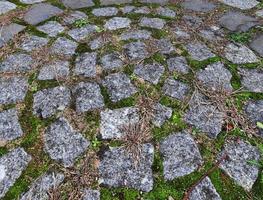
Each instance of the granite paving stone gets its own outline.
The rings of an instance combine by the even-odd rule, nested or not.
[[[103,56],[102,56],[100,61],[101,65],[104,70],[113,70],[122,68],[124,66],[124,62],[122,61],[121,56],[118,52],[112,52],[114,53],[107,54]]]
[[[190,70],[190,68],[185,57],[180,56],[178,57],[174,57],[170,58],[167,60],[168,68],[170,72],[177,72],[183,74],[187,74]]]
[[[51,37],[55,37],[59,34],[63,32],[65,29],[65,27],[64,27],[59,23],[55,21],[50,21],[48,22],[43,25],[37,27],[38,30],[43,32],[47,34]]]
[[[199,42],[191,42],[186,45],[186,48],[192,59],[199,61],[203,61],[205,60],[216,56],[215,54],[211,52],[211,51],[206,45]]]
[[[70,8],[73,9],[78,9],[82,8],[91,7],[95,5],[93,1],[94,0],[62,0],[62,2],[65,6]]]
[[[97,68],[96,70],[97,58],[97,53],[93,52],[91,53],[86,53],[82,54],[76,58],[75,65],[74,73],[77,75],[81,75],[82,76],[91,78],[96,76]]]
[[[143,17],[140,21],[139,25],[143,27],[145,27],[157,29],[163,29],[166,23],[165,20],[158,18],[153,18]]]
[[[72,56],[74,54],[77,47],[77,43],[64,37],[60,37],[52,44],[51,49],[51,51],[52,53],[57,54],[63,56]]]
[[[28,35],[25,40],[24,39],[19,47],[20,48],[24,50],[24,51],[31,52],[34,50],[38,50],[42,48],[48,44],[49,39],[42,37],[41,37],[34,35]]]
[[[16,9],[17,6],[15,6],[17,5],[8,1],[1,1],[0,4],[0,15],[4,14],[12,10]]]
[[[239,73],[241,77],[241,85],[243,86],[244,90],[251,91],[249,92],[262,93],[263,91],[263,70],[261,69],[251,69],[239,68]]]
[[[110,19],[105,23],[104,28],[111,31],[125,28],[129,28],[131,23],[131,20],[129,18],[119,17],[114,17]]]

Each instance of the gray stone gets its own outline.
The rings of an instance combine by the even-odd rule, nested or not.
[[[125,55],[129,58],[128,59],[131,61],[141,60],[146,58],[149,54],[147,50],[147,48],[146,44],[140,41],[136,42],[132,42],[125,45],[123,46]]]
[[[184,57],[180,56],[181,57],[174,57],[170,58],[167,60],[168,68],[170,72],[174,72],[174,71],[178,72],[182,74],[187,74],[189,72],[190,68],[187,63],[186,59]]]
[[[31,156],[26,153],[23,148],[17,148],[0,157],[0,198],[3,198],[9,189],[13,186],[16,181],[21,175],[23,171],[24,171],[31,160]]]
[[[124,28],[129,28],[130,26],[131,20],[129,18],[119,17],[115,17],[110,19],[105,23],[104,28],[110,30],[116,30]]]
[[[195,29],[199,29],[198,28],[203,25],[204,21],[202,18],[194,15],[185,15],[182,17],[183,25],[185,22],[185,25],[189,25],[187,26]]]
[[[99,85],[95,83],[87,83],[81,82],[75,87],[73,92],[76,103],[76,111],[79,112],[84,112],[102,108],[104,107],[104,102]]]
[[[91,49],[94,50],[101,48],[107,44],[111,42],[110,37],[108,38],[102,37],[104,36],[100,36],[95,39],[89,42],[88,44]]]
[[[132,0],[100,0],[100,4],[103,5],[111,5],[115,4],[120,5],[118,4],[132,3]]]
[[[77,57],[75,63],[75,67],[74,72],[76,75],[80,75],[82,76],[91,78],[92,77],[96,77],[96,73],[97,71],[96,67],[97,61],[97,53],[93,52],[91,53],[84,53]]]
[[[114,16],[118,14],[118,9],[114,7],[106,7],[104,8],[97,8],[92,10],[92,14],[96,16]]]
[[[38,116],[43,118],[47,118],[50,117],[55,114],[59,111],[63,111],[64,109],[70,105],[71,96],[70,91],[70,90],[64,87],[60,86],[58,86],[58,87],[46,89],[39,91],[33,95],[34,99],[33,106],[33,113]]]
[[[195,186],[195,187],[192,192],[191,192],[189,196],[189,200],[201,200],[205,199],[214,200],[221,200],[221,198],[217,192],[211,181],[207,175],[198,185]]]
[[[172,18],[176,17],[176,12],[173,10],[167,7],[158,7],[156,10],[157,15],[159,15],[165,17]]]
[[[20,200],[45,200],[49,199],[49,194],[50,190],[55,189],[62,183],[64,179],[64,175],[61,173],[56,173],[52,172],[54,173],[47,173],[38,178],[37,180],[33,182],[33,183],[30,187],[29,191],[28,191],[24,194],[21,196]]]
[[[166,80],[164,85],[162,89],[165,95],[169,96],[170,97],[175,98],[179,100],[184,100],[187,96],[190,91],[190,89],[188,85],[177,80],[175,80],[171,78],[170,78]]]
[[[254,7],[258,4],[260,3],[256,0],[218,0],[221,2],[227,5],[238,8],[243,10],[250,9]]]
[[[47,129],[44,134],[44,142],[45,150],[53,160],[55,160],[60,163],[65,167],[71,167],[73,166],[75,161],[79,156],[85,152],[90,144],[90,142],[85,139],[80,133],[74,130],[73,129],[67,120],[63,118],[59,118],[56,122],[52,123]]]
[[[0,64],[0,72],[27,72],[31,70],[33,66],[33,60],[30,55],[21,53],[16,53],[11,55],[10,55],[1,63]]]
[[[199,35],[206,40],[211,42],[215,42],[223,40],[224,36],[225,38],[224,30],[216,26],[210,26],[212,27],[208,27],[202,30],[201,29]]]
[[[191,38],[191,35],[189,33],[178,27],[173,28],[171,30],[173,34],[174,32],[174,34],[176,38],[177,39],[181,40],[182,39],[186,40]]]
[[[49,39],[41,37],[40,37],[33,35],[28,35],[26,39],[24,40],[23,41],[19,47],[20,48],[28,52],[30,52],[34,50],[38,50],[38,49],[42,48],[48,44]]]
[[[249,16],[246,15],[240,12],[234,11],[230,11],[225,14],[219,19],[219,24],[223,27],[231,31],[236,32],[245,32],[249,30],[251,28],[259,24],[258,20],[256,18]]]
[[[263,70],[261,69],[251,69],[239,68],[239,73],[241,76],[241,83],[245,90],[247,90],[251,92],[259,93],[263,93]]]
[[[194,140],[189,133],[185,132],[181,132],[170,135],[166,138],[160,143],[160,151],[163,156],[164,178],[167,180],[172,180],[179,177],[187,175],[197,170],[203,163],[202,158],[197,145]]]
[[[263,9],[256,11],[256,13],[255,14],[259,17],[263,17]]]
[[[210,2],[207,0],[185,0],[182,4],[182,6],[184,9],[188,9],[193,11],[202,12],[209,12],[215,9],[216,7],[216,5],[214,3]]]
[[[69,76],[70,70],[69,72],[69,67],[70,63],[67,61],[55,61],[49,64],[46,64],[41,68],[39,73],[38,76],[38,80],[50,80],[66,78]]]
[[[77,43],[64,37],[60,37],[52,44],[51,49],[52,53],[60,55],[68,56],[72,56],[74,54],[77,47]]]
[[[203,61],[209,58],[211,58],[217,56],[213,53],[211,51],[206,45],[199,42],[191,42],[193,43],[188,43],[186,46],[186,48],[192,59],[199,61]]]
[[[159,39],[161,40],[157,40],[154,42],[156,47],[158,48],[158,52],[160,52],[162,54],[169,54],[173,52],[174,52],[175,49],[173,45],[170,40],[171,39]]]
[[[47,34],[51,37],[55,37],[56,36],[60,33],[62,33],[65,29],[65,27],[64,27],[59,23],[55,21],[50,21],[48,22],[43,25],[37,27],[38,30]]]
[[[88,16],[84,13],[80,11],[72,11],[69,13],[63,18],[64,23],[68,25],[74,24],[75,22],[79,20],[88,19]]]
[[[19,120],[16,109],[8,109],[10,110],[5,110],[1,112],[0,113],[0,141],[10,141],[18,138],[22,136],[23,134],[23,132],[19,123]]]
[[[150,14],[151,12],[150,8],[146,7],[148,6],[142,6],[144,7],[139,7],[135,8],[132,12],[138,14]]]
[[[17,6],[14,4],[8,1],[0,1],[0,15],[4,14],[10,11],[15,9]]]
[[[251,49],[255,51],[262,57],[263,57],[263,34],[260,35],[253,39],[249,46],[250,46]]]
[[[20,0],[21,3],[28,4],[32,4],[39,3],[44,1],[46,0]]]
[[[259,61],[258,57],[254,54],[254,52],[244,45],[236,43],[230,43],[225,47],[224,51],[226,52],[224,52],[226,59],[227,59],[233,63],[236,64],[254,63],[259,62]]]
[[[83,200],[100,200],[100,194],[99,190],[86,189],[85,191],[84,189],[84,195]]]
[[[59,9],[59,8],[54,6],[47,3],[38,3],[40,4],[36,4],[31,7],[24,16],[24,19],[28,24],[35,25],[52,17],[63,13],[63,10]]]
[[[121,56],[118,52],[115,52],[102,56],[100,63],[101,61],[101,65],[104,70],[113,70],[122,68],[124,64],[121,58]]]
[[[233,89],[231,85],[232,74],[231,73],[228,69],[225,68],[223,63],[219,62],[208,65],[205,69],[203,69],[199,70],[196,75],[197,79],[201,82],[202,85],[214,91],[226,91],[231,92]]]
[[[126,32],[124,32],[120,35],[120,39],[123,40],[128,40],[132,39],[137,40],[146,40],[151,38],[151,32],[150,32],[146,30],[130,30]]]
[[[144,65],[140,64],[136,66],[135,65],[134,74],[147,81],[155,85],[159,83],[159,81],[165,70],[164,66],[161,65],[157,63],[152,63],[154,64],[148,64]]]
[[[225,159],[220,163],[219,167],[228,175],[239,185],[242,186],[245,190],[249,191],[251,190],[253,185],[257,179],[258,177],[259,171],[258,166],[250,164],[249,161],[253,161],[257,162],[260,158],[260,154],[259,150],[255,147],[246,142],[241,139],[237,141],[232,140],[225,143],[225,144],[223,149],[219,156],[218,155],[219,159],[223,157],[221,156],[227,155],[227,159]]]
[[[139,0],[139,2],[144,3],[153,3],[162,4],[163,5],[168,3],[170,1],[168,0]]]
[[[143,27],[145,27],[157,29],[163,29],[166,23],[165,20],[158,18],[153,18],[143,17],[140,21],[139,25]]]
[[[62,2],[65,6],[70,8],[73,9],[85,8],[86,7],[91,7],[95,5],[93,1],[91,0],[62,0]]]
[[[123,137],[124,135],[122,128],[129,125],[130,124],[134,124],[139,122],[139,111],[137,108],[133,107],[125,107],[127,108],[123,108],[112,110],[106,109],[105,111],[101,111],[100,115],[101,119],[100,128],[100,132],[102,139],[119,139]]]
[[[73,29],[68,32],[68,35],[72,37],[75,40],[79,42],[86,39],[87,38],[97,31],[98,27],[95,25],[86,25],[86,26],[79,28]]]
[[[137,90],[133,85],[128,77],[123,73],[114,73],[116,74],[111,74],[105,77],[105,78],[102,83],[104,87],[106,87],[107,90],[110,96],[111,101],[116,102],[129,97],[136,93],[137,91]]]
[[[129,5],[125,6],[119,9],[121,10],[123,14],[127,14],[133,12],[134,11],[136,7],[134,6]]]
[[[103,157],[99,165],[99,173],[100,177],[99,182],[102,184],[112,187],[125,187],[132,188],[146,192],[152,191],[153,187],[153,176],[151,167],[153,163],[154,153],[154,149],[153,145],[149,144],[144,144],[142,147],[141,153],[138,164],[135,167],[134,161],[129,152],[128,154],[124,147],[114,147],[104,153]]]
[[[155,126],[160,127],[163,125],[165,121],[171,118],[172,114],[172,109],[163,105],[159,103],[157,103],[154,107],[154,115],[152,121],[152,122]]]
[[[26,95],[28,89],[28,85],[27,78],[22,77],[20,76],[16,76],[18,77],[13,77],[3,78],[5,77],[0,78],[0,104],[11,104],[21,102],[23,101]]]

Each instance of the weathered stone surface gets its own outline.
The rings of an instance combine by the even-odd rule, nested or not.
[[[131,5],[127,5],[119,9],[121,10],[123,14],[127,14],[133,12],[136,8],[136,7]]]
[[[134,31],[128,30],[130,31],[125,32],[120,35],[120,39],[123,40],[128,40],[132,39],[139,40],[146,40],[150,38],[151,36],[151,32],[146,30],[132,30]]]
[[[258,166],[250,164],[249,161],[258,161],[260,158],[260,154],[259,150],[255,147],[244,141],[240,139],[238,141],[234,140],[229,141],[225,143],[224,148],[218,157],[220,158],[225,155],[227,155],[227,159],[225,159],[220,163],[219,167],[228,175],[239,185],[243,187],[246,190],[251,190],[253,185],[258,177],[258,175],[259,171]]]
[[[239,68],[239,73],[241,76],[241,83],[245,90],[247,90],[251,92],[259,93],[263,93],[263,70],[261,69],[251,69]]]
[[[160,127],[164,124],[165,121],[171,118],[172,114],[172,109],[163,105],[159,103],[157,103],[154,107],[154,113],[153,111],[154,115],[152,121],[152,122],[155,126]]]
[[[169,54],[173,52],[174,52],[175,49],[173,45],[170,40],[171,39],[159,39],[161,40],[156,40],[154,44],[155,44],[155,45],[158,49],[161,54]]]
[[[100,0],[100,4],[103,5],[109,5],[118,4],[116,5],[121,4],[128,3],[132,3],[132,0]]]
[[[130,26],[131,20],[129,18],[119,17],[115,17],[110,19],[105,23],[104,28],[110,30],[115,30],[125,28],[129,28]]]
[[[254,7],[258,4],[260,3],[256,0],[218,0],[225,4],[230,6],[238,8],[243,10],[250,9]]]
[[[101,91],[99,85],[95,83],[87,83],[81,82],[75,87],[73,92],[76,103],[76,111],[79,112],[84,112],[96,109],[103,108],[104,106],[104,102],[102,94],[101,96]]]
[[[124,46],[124,51],[125,55],[130,59],[128,60],[134,61],[144,59],[149,55],[146,44],[140,41],[136,42],[132,42],[125,45]]]
[[[170,97],[175,98],[179,100],[184,100],[189,92],[190,92],[190,89],[188,85],[177,80],[175,80],[171,78],[170,78],[166,80],[164,85],[162,89],[165,95],[169,96]]]
[[[94,50],[101,48],[107,44],[111,42],[110,38],[107,38],[100,36],[95,39],[89,42],[88,44],[91,49]]]
[[[33,60],[30,55],[22,53],[16,53],[11,55],[10,55],[1,63],[0,64],[0,72],[27,72],[31,70],[33,66],[32,67],[33,61]]]
[[[71,11],[70,13],[63,18],[64,23],[70,25],[75,23],[76,21],[84,19],[88,19],[88,16],[84,13],[80,11]]]
[[[249,46],[250,46],[251,49],[255,51],[262,57],[263,57],[263,34],[262,34],[258,36],[253,39]]]
[[[147,192],[151,191],[153,187],[153,178],[152,171],[151,167],[153,163],[154,151],[154,147],[150,144],[144,144],[142,147],[141,154],[137,166],[135,166],[134,161],[129,153],[127,153],[123,147],[115,147],[105,152],[103,156],[99,165],[99,172],[100,178],[99,183],[112,187],[128,187]]]
[[[31,156],[26,153],[23,148],[17,148],[0,157],[0,173],[1,177],[0,182],[0,198],[3,198],[9,189],[13,186],[15,182],[20,176],[27,166],[31,160]]]
[[[21,102],[23,101],[26,95],[28,89],[28,85],[27,78],[25,78],[20,76],[16,76],[18,77],[14,77],[4,78],[5,77],[0,78],[0,104],[9,104]]]
[[[171,29],[172,33],[176,36],[176,38],[180,40],[182,39],[187,40],[185,39],[190,39],[191,35],[186,31],[178,27],[173,28]]]
[[[96,75],[97,69],[96,71],[97,57],[97,53],[93,52],[91,53],[86,53],[82,54],[76,58],[75,65],[74,73],[77,75],[81,75],[85,77],[95,77]]]
[[[148,6],[143,6],[141,7],[136,8],[131,12],[138,14],[150,14],[151,12],[150,8],[146,7]]]
[[[143,27],[145,27],[157,29],[163,29],[166,23],[165,20],[158,18],[153,18],[143,17],[140,21],[139,25]]]
[[[215,26],[211,26],[209,27],[204,28],[206,29],[200,30],[200,31],[199,35],[206,40],[210,42],[217,42],[223,40],[224,36],[225,38],[224,30],[222,28]]]
[[[186,48],[192,59],[199,61],[203,61],[209,58],[215,57],[215,54],[211,52],[211,51],[206,45],[199,42],[191,42],[193,43],[188,43],[186,46]]]
[[[205,177],[193,190],[190,194],[189,196],[189,200],[209,199],[210,200],[221,200],[221,198],[217,192],[210,179],[208,178],[210,177]]]
[[[85,190],[84,191],[84,195],[83,200],[100,200],[100,191],[98,190],[87,189]]]
[[[133,107],[125,107],[127,108],[123,108],[112,110],[106,109],[105,111],[101,111],[100,116],[101,116],[100,131],[100,132],[102,139],[119,139],[123,137],[124,135],[122,128],[129,125],[130,124],[138,123],[139,121],[139,111],[137,108]]]
[[[15,9],[16,7],[16,5],[8,1],[0,1],[0,15],[4,14],[10,11]]]
[[[154,64],[148,64],[144,65],[142,64],[136,65],[134,70],[134,74],[147,81],[155,85],[159,83],[159,81],[165,70],[164,66],[161,65],[157,63],[152,63]]]
[[[189,27],[196,29],[200,27],[204,22],[204,21],[205,20],[200,17],[193,15],[184,15],[181,20]]]
[[[85,139],[82,135],[74,130],[73,129],[69,123],[65,118],[59,118],[58,120],[49,126],[44,135],[44,142],[45,150],[49,155],[52,159],[62,164],[66,167],[71,167],[74,163],[77,158],[78,157],[82,154],[83,154],[90,144],[90,142]]]
[[[38,116],[44,118],[46,118],[50,117],[58,112],[63,110],[67,107],[69,106],[71,98],[70,90],[64,87],[60,86],[58,86],[58,87],[46,89],[39,91],[33,95],[34,99],[33,106],[33,113]]]
[[[62,3],[67,7],[69,7],[73,9],[85,8],[86,7],[91,7],[95,5],[93,1],[91,0],[62,0]]]
[[[37,27],[38,30],[43,32],[47,34],[51,37],[55,37],[56,36],[60,33],[62,33],[65,29],[65,27],[64,27],[59,23],[55,21],[50,21],[48,22],[43,25]]]
[[[155,3],[162,4],[163,5],[168,3],[170,1],[168,0],[139,0],[139,2],[144,3]]]
[[[170,72],[174,72],[174,71],[178,72],[182,74],[186,74],[188,73],[190,69],[185,58],[181,56],[179,57],[174,57],[170,58],[167,60],[168,68]]]
[[[160,151],[163,156],[164,178],[167,180],[172,180],[179,177],[187,175],[197,170],[202,164],[203,163],[202,158],[197,145],[196,144],[194,140],[189,133],[185,132],[181,132],[170,135],[166,138],[160,143]]]
[[[90,36],[91,36],[91,34],[95,33],[98,27],[95,25],[87,25],[83,27],[70,30],[68,33],[73,39],[79,42],[83,40],[84,40]]]
[[[222,91],[222,90],[230,92],[233,89],[231,85],[231,81],[232,75],[230,71],[224,67],[224,64],[220,62],[219,62],[208,65],[203,71],[202,69],[198,71],[196,76],[199,81],[206,87],[214,91]]]
[[[19,121],[16,109],[11,109],[7,110],[0,112],[0,141],[10,141],[18,138],[22,136],[23,134],[23,132],[19,123]]]
[[[77,43],[64,37],[59,37],[53,44],[51,47],[51,51],[54,53],[59,55],[70,56],[74,54],[77,47]]]
[[[187,9],[199,12],[208,12],[213,10],[217,7],[216,6],[214,3],[210,2],[207,0],[186,0],[182,3],[182,7],[185,9]]]
[[[104,70],[113,70],[122,68],[124,64],[121,58],[121,56],[118,52],[114,52],[103,56],[102,57],[100,61],[101,65]]]
[[[251,28],[259,24],[258,20],[256,18],[249,16],[246,15],[240,12],[234,11],[229,11],[229,12],[223,15],[219,20],[219,24],[223,27],[231,31],[238,32],[245,32],[249,30]]]
[[[225,57],[230,61],[235,64],[239,64],[252,63],[259,62],[259,60],[252,50],[251,50],[244,45],[240,44],[229,43],[225,48]]]
[[[11,24],[4,26],[0,26],[1,30],[0,45],[1,48],[3,46],[8,42],[17,34],[25,29],[25,26],[20,25],[15,23],[11,23]]]
[[[47,3],[40,3],[32,6],[27,12],[24,17],[24,19],[28,24],[35,25],[52,17],[63,13],[63,10],[59,9],[59,8]]]
[[[136,93],[137,91],[137,90],[133,85],[128,77],[123,73],[114,73],[116,74],[111,74],[105,77],[105,78],[102,82],[103,86],[106,87],[107,90],[110,96],[111,101],[116,102],[129,97]]]
[[[28,37],[24,40],[23,41],[19,47],[24,50],[28,52],[32,52],[31,51],[39,49],[43,47],[48,44],[49,39],[33,35],[28,35]]]
[[[26,192],[26,193],[21,196],[20,200],[44,200],[49,199],[49,194],[50,190],[51,190],[58,187],[63,181],[64,179],[64,175],[61,173],[56,173],[52,172],[54,173],[47,173],[38,178],[30,187],[29,191]]]
[[[167,7],[158,7],[156,10],[157,15],[164,16],[162,17],[174,18],[176,16],[176,12],[173,10]]]
[[[118,14],[118,9],[114,7],[106,7],[104,8],[97,8],[92,10],[92,14],[96,16],[114,16]]]
[[[32,4],[39,3],[44,1],[46,0],[20,0],[20,2],[27,4]]]
[[[38,80],[50,80],[66,78],[69,76],[70,70],[69,72],[69,67],[70,63],[67,61],[55,61],[49,64],[44,65],[40,70],[39,74],[38,75]]]

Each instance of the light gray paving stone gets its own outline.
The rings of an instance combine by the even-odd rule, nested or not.
[[[100,4],[103,5],[114,5],[115,4],[116,5],[128,3],[132,3],[132,0],[100,0]]]
[[[79,20],[88,19],[88,16],[84,13],[80,11],[72,11],[68,13],[63,19],[64,23],[68,25],[74,24],[75,22]]]
[[[75,40],[79,42],[82,42],[80,41],[84,40],[90,36],[97,31],[98,27],[95,25],[86,25],[86,26],[79,28],[73,29],[68,32],[68,35],[72,37]]]
[[[210,26],[212,27],[208,27],[202,30],[201,29],[199,35],[206,40],[210,42],[215,42],[223,40],[224,36],[225,38],[224,30],[216,26]]]
[[[177,57],[174,57],[170,58],[167,60],[168,68],[170,72],[177,72],[183,74],[187,74],[189,72],[190,68],[185,58],[181,56]]]
[[[71,167],[73,166],[76,159],[80,156],[86,151],[90,144],[90,142],[83,137],[79,132],[75,131],[69,123],[65,118],[59,118],[59,119],[50,125],[47,129],[44,134],[44,146],[45,150],[49,155],[52,159],[60,163],[65,167]]]
[[[70,8],[73,9],[77,9],[82,8],[91,7],[95,5],[93,1],[91,0],[62,0],[62,2],[65,6]]]
[[[38,49],[42,48],[48,44],[49,39],[33,35],[28,35],[26,39],[22,41],[22,42],[19,47],[20,48],[24,50],[25,51],[30,52],[34,50],[38,50]]]
[[[187,9],[198,12],[210,12],[216,8],[216,5],[213,3],[207,0],[184,0],[181,5],[185,9]]]
[[[64,179],[64,175],[61,173],[57,173],[53,172],[51,173],[47,173],[38,178],[36,181],[34,181],[29,190],[21,196],[20,200],[45,200],[49,199],[49,194],[50,190],[55,189],[62,183]]]
[[[16,9],[17,6],[15,4],[8,1],[0,1],[0,15],[4,14],[12,10]]]
[[[250,164],[249,161],[258,161],[260,158],[260,154],[259,150],[255,147],[246,142],[241,139],[237,140],[239,141],[235,140],[227,141],[224,146],[222,152],[219,154],[218,159],[222,158],[222,156],[227,155],[227,159],[225,159],[220,163],[219,167],[239,185],[243,187],[245,190],[249,191],[251,190],[253,185],[256,181],[258,177],[259,171],[258,166]]]
[[[134,124],[139,122],[139,111],[137,108],[133,107],[125,107],[127,108],[123,108],[111,110],[107,109],[103,111],[101,111],[100,115],[101,119],[100,128],[100,132],[102,139],[119,139],[123,137],[124,135],[122,128],[129,125],[130,124]]]
[[[131,12],[138,14],[150,14],[151,13],[151,9],[146,6],[141,6],[143,7],[137,7]]]
[[[96,76],[97,68],[96,70],[97,58],[97,53],[94,52],[90,53],[87,52],[82,54],[76,58],[75,65],[74,74],[76,75],[80,75],[86,77],[90,77],[88,78],[94,77]]]
[[[0,104],[10,104],[22,102],[24,99],[28,90],[28,83],[27,78],[21,77],[22,76],[19,76],[15,77],[6,77],[8,78],[1,77],[0,80]]]
[[[173,28],[171,29],[173,33],[176,37],[176,38],[180,40],[183,39],[187,40],[190,39],[191,35],[186,31],[178,27]]]
[[[125,54],[131,62],[132,61],[141,60],[146,58],[149,54],[147,47],[145,43],[140,41],[136,41],[138,42],[132,42],[125,45],[124,46],[124,52]]]
[[[118,14],[118,9],[115,7],[106,7],[104,8],[97,8],[92,10],[92,14],[99,17],[100,16],[106,16],[104,17],[109,16],[114,16]]]
[[[172,116],[172,109],[163,105],[159,103],[158,103],[154,105],[154,115],[152,121],[152,122],[155,126],[160,127],[164,124],[166,120],[170,119]]]
[[[116,74],[111,74],[105,77],[105,78],[102,82],[103,86],[106,87],[107,90],[110,96],[110,100],[113,102],[117,102],[121,100],[129,97],[137,93],[137,89],[135,87],[131,82],[127,75],[123,73],[114,73]]]
[[[117,52],[112,52],[114,53],[107,54],[103,56],[102,56],[100,61],[101,65],[104,70],[113,70],[122,68],[124,64],[119,53]]]
[[[213,53],[211,51],[206,45],[199,42],[192,42],[187,44],[186,43],[186,48],[192,59],[199,61],[203,61],[209,58],[211,58],[217,56]]]
[[[260,3],[256,0],[218,0],[221,2],[227,5],[238,8],[244,10],[250,9],[254,7],[258,4]]]
[[[203,163],[202,158],[197,145],[194,140],[188,132],[182,131],[184,132],[175,133],[170,135],[163,140],[160,144],[160,151],[163,157],[164,177],[166,180],[170,180],[190,174],[198,169]]]
[[[175,49],[173,45],[170,40],[171,39],[167,39],[165,38],[163,39],[157,40],[155,41],[155,45],[158,49],[161,54],[170,54],[175,51]]]
[[[61,86],[57,86],[59,87],[50,88],[39,91],[33,95],[33,113],[38,116],[43,118],[47,118],[52,116],[59,112],[59,111],[63,111],[64,109],[70,105],[71,96],[70,91],[68,88]]]
[[[76,111],[79,112],[84,112],[102,108],[104,107],[104,101],[99,85],[95,83],[88,83],[80,82],[74,89],[73,94],[75,99]]]
[[[253,39],[249,46],[250,46],[251,49],[255,51],[262,57],[263,57],[263,34],[259,35]]]
[[[60,37],[52,44],[51,48],[51,52],[55,54],[66,56],[72,56],[74,54],[77,47],[77,43],[64,37]]]
[[[104,28],[108,30],[116,30],[125,28],[129,28],[131,23],[131,20],[129,18],[119,17],[114,17],[110,19],[105,23]]]
[[[99,182],[110,187],[125,187],[132,188],[146,192],[152,191],[153,187],[153,176],[151,167],[152,167],[154,155],[154,149],[153,145],[149,144],[144,144],[142,147],[141,154],[137,166],[135,166],[134,161],[129,153],[125,151],[124,147],[114,147],[104,153],[104,154],[99,165],[99,173],[100,177]]]
[[[163,5],[167,4],[169,1],[170,0],[139,0],[139,2],[144,3],[155,3]]]
[[[136,7],[131,5],[127,5],[119,9],[121,10],[123,14],[126,14],[130,13],[135,10]]]
[[[22,173],[26,168],[31,160],[31,156],[26,153],[23,148],[17,148],[0,157],[0,198],[3,198],[8,191],[14,184],[19,177],[20,177]]]
[[[100,200],[100,192],[99,190],[85,189],[84,192],[84,196],[82,200]]]
[[[196,29],[197,29],[205,23],[204,21],[205,21],[204,19],[195,15],[191,15],[187,14],[188,15],[183,15],[181,19],[183,22],[184,23],[190,27]]]
[[[146,30],[130,30],[126,32],[124,32],[120,35],[120,39],[123,40],[128,40],[132,39],[137,40],[146,40],[151,38],[151,32]]]
[[[241,84],[244,89],[249,91],[252,92],[259,93],[263,93],[263,70],[261,69],[251,69],[239,68],[239,73],[241,77]]]
[[[21,3],[28,4],[32,4],[39,3],[44,1],[46,0],[20,0]]]
[[[43,25],[37,27],[38,30],[47,34],[51,37],[55,37],[56,36],[60,33],[62,33],[65,29],[65,27],[64,27],[59,23],[55,21],[50,21],[48,22]]]
[[[18,138],[22,136],[23,134],[23,132],[20,125],[19,120],[16,109],[8,109],[10,110],[5,110],[0,112],[0,141],[10,141]]]
[[[176,12],[173,10],[167,7],[158,7],[156,10],[157,15],[159,15],[165,17],[172,18],[176,17]]]
[[[105,38],[102,36],[100,36],[96,38],[95,39],[90,41],[88,44],[91,49],[94,50],[102,48],[102,47],[111,42],[110,38]]]
[[[141,27],[145,27],[157,29],[163,29],[166,23],[165,20],[158,18],[152,18],[144,17],[140,20],[139,24]]]

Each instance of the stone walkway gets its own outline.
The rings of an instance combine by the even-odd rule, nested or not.
[[[210,200],[251,199],[259,200],[263,198],[263,57],[263,3],[257,0],[0,0],[0,199],[9,200],[15,199],[28,200],[79,200]]]

